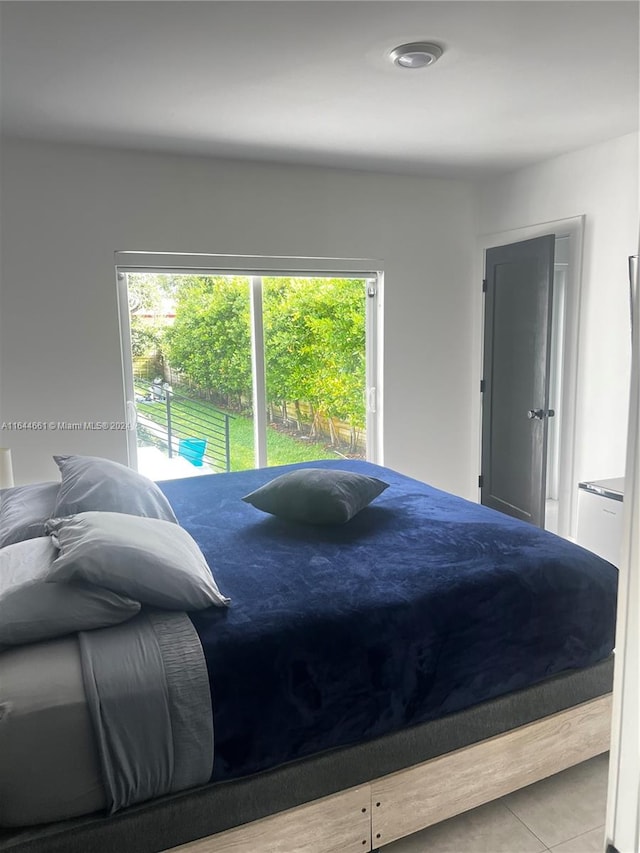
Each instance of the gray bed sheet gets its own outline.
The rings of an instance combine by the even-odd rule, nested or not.
[[[0,654],[0,825],[17,826],[56,820],[62,815],[71,817],[105,809],[106,805],[98,754],[85,694],[78,641],[75,636],[9,649]]]
[[[198,636],[188,616],[182,612],[142,611],[139,615],[120,625],[79,633],[79,640],[84,686],[98,749],[108,808],[111,814],[125,807],[207,782],[211,777],[213,761],[213,716],[206,664]]]
[[[203,653],[194,627],[185,613],[147,611],[120,625],[84,632],[63,639],[18,647],[0,654],[0,826],[24,826],[55,821],[106,810],[112,813],[124,807],[206,783],[211,776],[213,759],[213,727],[210,691]]]

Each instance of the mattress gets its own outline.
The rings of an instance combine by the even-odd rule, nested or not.
[[[564,671],[588,666],[609,656],[614,642],[617,572],[613,566],[572,543],[537,528],[369,462],[320,462],[161,483],[179,520],[200,545],[223,592],[231,597],[231,606],[190,614],[205,653],[214,711],[215,755],[212,780],[220,781],[248,775],[325,750],[355,744],[437,718],[536,683]],[[346,525],[318,526],[295,524],[261,513],[240,498],[284,472],[303,467],[347,469],[384,480],[390,487]]]

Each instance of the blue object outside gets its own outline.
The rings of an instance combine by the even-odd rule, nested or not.
[[[207,444],[207,439],[189,438],[187,439],[181,439],[179,443],[179,455],[187,460],[195,466],[199,467],[203,465],[203,459]]]

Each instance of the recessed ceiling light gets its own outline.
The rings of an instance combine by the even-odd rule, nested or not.
[[[418,42],[401,45],[392,50],[390,54],[391,60],[398,66],[402,68],[413,69],[423,68],[431,65],[439,59],[443,52],[441,47],[432,43]]]

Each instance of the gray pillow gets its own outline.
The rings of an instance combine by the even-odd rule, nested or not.
[[[52,516],[60,484],[56,482],[47,482],[9,488],[0,491],[0,547],[4,547],[9,545],[45,535],[44,526],[45,521]]]
[[[341,524],[347,522],[387,488],[388,484],[378,479],[343,470],[302,468],[280,476],[242,498],[246,502],[261,510],[288,520],[314,524]]]
[[[14,544],[0,550],[0,646],[16,645],[49,639],[78,631],[110,626],[131,618],[139,612],[141,606],[137,601],[103,588],[82,584],[59,585],[46,583],[45,580],[58,553],[50,537],[42,537]]]
[[[171,610],[198,610],[214,605],[225,605],[230,601],[220,593],[200,548],[187,531],[175,524],[160,520],[119,513],[99,512],[85,512],[69,518],[51,519],[47,527],[60,551],[48,574],[47,581],[59,583],[83,581],[129,596],[145,604]]]
[[[177,523],[177,519],[167,499],[154,482],[126,466],[100,457],[82,456],[53,456],[63,478],[52,515],[56,517],[70,516],[81,512],[94,511],[116,512],[161,519]]]

